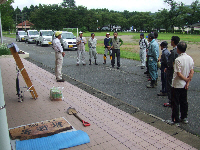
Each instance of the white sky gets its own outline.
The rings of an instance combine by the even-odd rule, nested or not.
[[[134,11],[145,12],[147,11],[156,12],[160,9],[165,8],[169,8],[167,4],[163,2],[165,1],[163,0],[75,0],[77,6],[82,5],[88,8],[88,9],[97,8],[106,8],[110,10],[121,11],[127,10],[131,12]],[[39,3],[44,4],[58,4],[62,3],[63,0],[21,0],[14,0],[13,7],[15,8],[18,6],[21,10],[26,6],[29,8],[32,3],[35,7],[35,5],[39,5]],[[176,0],[176,2],[182,2],[187,5],[190,5],[194,0]]]

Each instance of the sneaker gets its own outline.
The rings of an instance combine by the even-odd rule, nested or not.
[[[144,69],[145,67],[146,66],[141,66],[141,69]]]
[[[118,70],[120,67],[117,67]]]
[[[156,95],[158,96],[167,96],[167,93],[163,93],[161,92]]]
[[[86,64],[83,64],[83,66],[86,66]]]
[[[145,72],[143,73],[145,74],[149,74],[149,72],[147,71]]]
[[[171,104],[169,103],[164,103],[163,106],[166,107],[171,107]]]
[[[174,125],[178,127],[180,126],[180,124],[172,121],[173,120],[165,120],[166,123],[170,125]]]
[[[183,124],[188,124],[188,119],[186,118],[182,119],[180,119],[180,122],[185,123]]]

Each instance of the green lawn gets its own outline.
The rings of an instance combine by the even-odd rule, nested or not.
[[[173,33],[158,33],[158,39],[161,40],[171,40],[171,37],[174,36],[179,36],[181,40],[181,41],[196,42],[200,42],[200,35],[183,34]],[[132,39],[137,39],[138,41],[140,37],[140,33],[130,32],[118,32],[118,33],[119,36],[124,35],[131,35],[133,36]],[[105,36],[107,32],[94,32],[95,34],[95,36]],[[82,34],[86,37],[90,37],[91,35],[91,33],[89,32],[85,33]],[[145,38],[149,33],[144,33]],[[109,32],[112,37],[113,33],[114,32]]]
[[[194,43],[199,42],[200,42],[200,35],[183,34],[163,33],[158,33],[158,40],[170,40],[172,36],[179,36],[182,42],[183,41],[194,42]],[[140,54],[131,52],[125,47],[120,49],[121,57],[122,58],[132,59],[136,60],[140,60],[139,55]],[[140,33],[126,32],[118,32],[119,37],[120,36],[125,35],[132,35],[132,39],[136,39],[134,40],[139,41],[140,35]],[[98,40],[97,51],[97,53],[102,54],[104,54],[104,51],[103,40]],[[8,34],[8,32],[3,32],[3,36],[14,38],[15,38],[15,34]],[[95,34],[95,36],[105,36],[107,32],[94,32]],[[85,37],[89,37],[91,36],[91,32],[86,32],[88,33],[83,33],[84,38]],[[135,45],[138,43],[131,43],[125,42],[124,45]],[[87,45],[86,46],[86,51],[89,51],[89,49]],[[144,33],[145,38],[148,34],[149,33]],[[109,32],[111,35],[112,37],[113,32]],[[76,33],[73,34],[76,35]]]

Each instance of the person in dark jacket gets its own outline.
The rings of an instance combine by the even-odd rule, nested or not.
[[[177,48],[178,42],[179,44],[180,38],[177,36],[172,36],[171,41],[171,46],[173,46],[173,50],[170,51],[171,53],[168,58],[167,68],[165,68],[165,70],[167,78],[167,89],[168,101],[169,99],[168,103],[167,103],[162,104],[166,107],[171,107],[171,99],[172,99],[171,95],[172,81],[174,70],[173,66],[176,58],[178,57]]]
[[[167,96],[167,89],[166,80],[167,82],[166,77],[166,73],[164,71],[166,67],[167,69],[168,56],[169,58],[170,53],[167,48],[169,47],[167,45],[169,44],[165,41],[164,41],[160,44],[162,52],[162,53],[160,61],[161,63],[161,76],[162,88],[161,92],[156,95],[161,96]]]
[[[110,59],[112,62],[112,50],[110,46],[109,45],[109,41],[111,40],[110,35],[110,33],[108,33],[107,32],[106,37],[104,40],[105,52],[103,57],[104,59],[104,63],[102,64],[106,64],[106,60],[108,52],[109,50]],[[112,47],[112,42],[111,45]]]

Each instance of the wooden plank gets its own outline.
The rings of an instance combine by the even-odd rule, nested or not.
[[[24,67],[24,66],[18,53],[18,51],[17,53],[15,47],[11,47],[10,50],[14,58],[19,69],[20,70],[22,70],[21,73],[25,81],[28,88],[31,88],[29,89],[31,93],[31,94],[34,99],[38,98],[37,92],[36,91],[31,81],[25,68]]]
[[[32,139],[36,138],[45,137],[62,132],[63,131],[69,130],[73,129],[71,125],[62,117],[58,118],[41,122],[39,123],[30,124],[25,126],[17,127],[19,128],[10,129],[9,132],[12,140],[18,139],[23,140]]]

